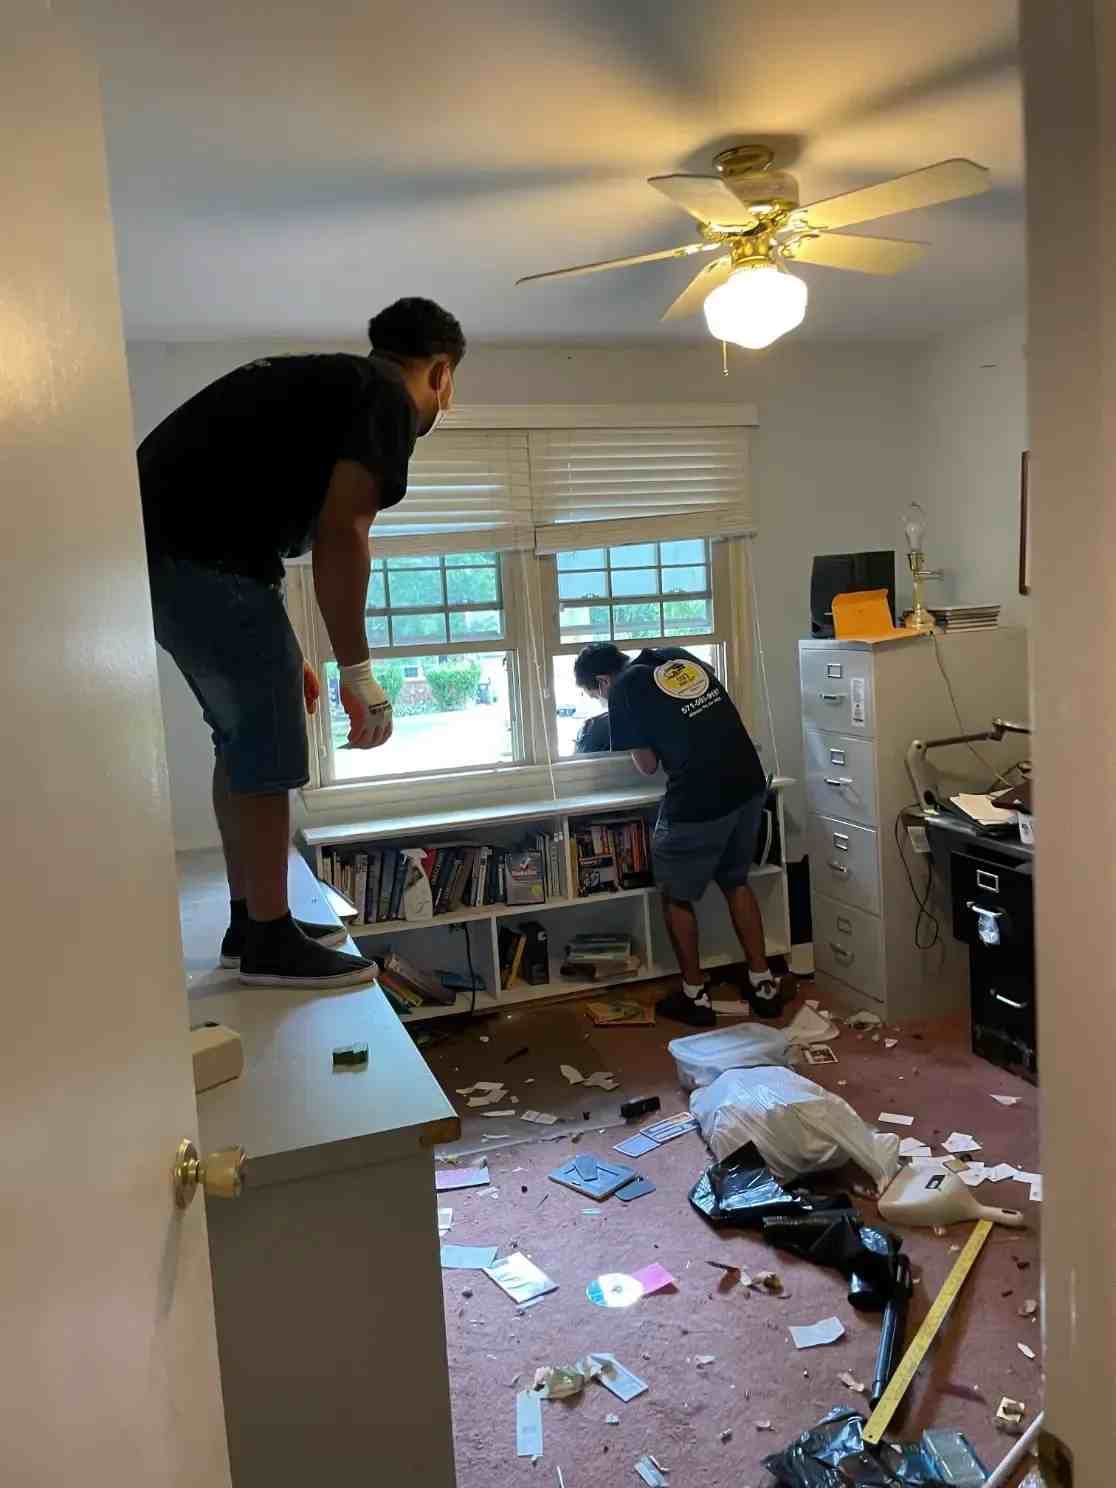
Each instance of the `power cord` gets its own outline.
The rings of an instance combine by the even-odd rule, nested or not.
[[[936,661],[946,686],[947,690],[959,728],[959,732],[963,734],[969,731],[963,720],[951,680],[946,669],[942,656],[936,631],[931,631],[930,635],[934,648]],[[966,746],[986,771],[992,775],[994,781],[1001,781],[1006,787],[1012,784],[1005,775],[995,770],[994,766],[977,749],[971,742]]]
[[[914,946],[923,953],[933,949],[941,942],[941,927],[939,919],[928,908],[933,891],[935,878],[935,867],[932,852],[928,857],[927,884],[921,897],[916,887],[911,869],[906,857],[901,830],[902,819],[908,810],[919,810],[916,805],[901,809],[895,818],[894,834],[898,852],[911,892],[919,911],[916,920],[914,934]],[[924,945],[920,939],[924,920],[931,928],[932,938]]]
[[[477,997],[477,978],[474,968],[471,947],[470,925],[468,921],[463,921],[462,926],[466,942],[466,948],[467,962],[470,974],[471,996],[470,1015],[475,1014]]]

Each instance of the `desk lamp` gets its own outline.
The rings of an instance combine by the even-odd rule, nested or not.
[[[928,634],[934,631],[936,627],[933,615],[924,607],[922,586],[925,580],[937,580],[943,577],[942,571],[928,569],[925,565],[924,541],[926,522],[925,510],[916,502],[912,502],[904,516],[904,529],[906,534],[908,550],[907,556],[913,584],[913,608],[903,616],[904,627]]]

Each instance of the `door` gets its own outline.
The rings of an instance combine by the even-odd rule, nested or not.
[[[9,145],[0,184],[0,599],[5,668],[0,753],[4,797],[0,1191],[0,1432],[4,1484],[221,1488],[229,1482],[203,1205],[175,1210],[169,1172],[178,1140],[196,1130],[163,744],[95,73],[43,0],[7,7],[0,59],[0,135]]]

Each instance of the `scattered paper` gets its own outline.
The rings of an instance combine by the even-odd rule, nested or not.
[[[915,1119],[913,1116],[889,1112],[881,1112],[877,1118],[879,1122],[888,1124],[908,1127],[913,1125]]]
[[[600,1371],[595,1377],[605,1388],[622,1401],[629,1402],[649,1390],[647,1383],[634,1374],[619,1362],[614,1355],[603,1353],[594,1353],[588,1357],[601,1366]]]
[[[557,1123],[558,1117],[552,1114],[538,1111],[532,1109],[519,1113],[519,1119],[526,1122],[545,1125],[552,1125]]]
[[[476,1167],[478,1168],[441,1171],[436,1172],[436,1190],[440,1192],[488,1185],[491,1179],[487,1167]]]
[[[703,1369],[716,1362],[716,1355],[699,1355],[694,1358],[695,1366],[699,1369]]]
[[[967,1164],[957,1175],[966,1186],[972,1188],[980,1185],[987,1179],[988,1171],[984,1164],[979,1162]]]
[[[1038,1304],[1037,1300],[1029,1299],[1023,1303],[1019,1309],[1020,1316],[1029,1318],[1035,1316],[1038,1311]]]
[[[830,1317],[811,1325],[791,1326],[790,1332],[796,1348],[801,1350],[834,1343],[844,1336],[845,1330],[838,1318]]]
[[[838,1036],[840,1029],[827,1017],[823,1015],[817,1010],[804,1005],[798,1012],[784,1031],[788,1044],[800,1046],[830,1040]]]
[[[885,1038],[883,1041],[885,1049],[891,1050],[898,1045],[899,1040],[894,1038]]]
[[[716,1016],[723,1017],[733,1017],[746,1018],[750,1016],[750,1009],[748,1004],[740,1001],[720,1000],[711,1000],[711,1006]]]
[[[536,1459],[541,1457],[543,1448],[541,1398],[533,1391],[521,1391],[516,1396],[516,1427],[517,1457]]]
[[[652,1139],[641,1134],[637,1134],[613,1146],[613,1150],[629,1157],[640,1157],[656,1149],[659,1144]]]
[[[1016,1168],[1013,1174],[1015,1180],[1029,1185],[1041,1180],[1041,1175]]]
[[[774,1430],[771,1420],[760,1420],[755,1423],[755,1430],[763,1432],[769,1432]]]
[[[441,1235],[445,1234],[452,1227],[453,1221],[453,1211],[452,1207],[439,1207],[437,1210],[437,1218],[439,1233]]]
[[[620,1424],[620,1417],[612,1412],[605,1416],[605,1425],[615,1426]]]
[[[635,1465],[635,1470],[648,1488],[669,1488],[668,1481],[653,1457],[645,1455],[638,1459]]]
[[[854,1013],[845,1019],[845,1026],[857,1030],[875,1029],[882,1026],[882,1018],[876,1014],[866,1010]]]
[[[932,1155],[930,1146],[913,1137],[901,1139],[898,1155],[908,1157],[928,1158]]]
[[[1019,1104],[1021,1098],[1017,1096],[1008,1096],[996,1094],[992,1094],[991,1098],[999,1104],[1006,1107],[1010,1107]]]
[[[584,1082],[584,1076],[574,1067],[563,1063],[560,1067],[561,1073],[570,1085],[577,1085]]]
[[[643,1128],[640,1134],[650,1139],[658,1145],[662,1145],[696,1129],[698,1124],[696,1119],[688,1113],[682,1113],[676,1116],[664,1119]]]
[[[593,1087],[608,1091],[616,1090],[618,1083],[617,1079],[611,1072],[600,1071],[592,1074],[584,1080],[585,1087]]]
[[[981,1145],[969,1134],[954,1132],[942,1145],[944,1150],[953,1154],[962,1154],[970,1152],[976,1152],[982,1150]]]
[[[557,1290],[557,1285],[519,1251],[492,1265],[482,1268],[487,1276],[493,1281],[514,1301],[523,1305]]]
[[[1035,1352],[1027,1343],[1019,1342],[1017,1345],[1018,1350],[1029,1360],[1033,1360],[1037,1357]]]
[[[642,1288],[644,1295],[650,1295],[669,1287],[677,1287],[676,1279],[659,1263],[652,1263],[642,1269],[632,1273],[633,1278]]]
[[[441,1269],[480,1270],[492,1266],[498,1252],[498,1246],[461,1246],[460,1245],[441,1245]]]
[[[479,1094],[488,1094],[505,1088],[505,1082],[478,1081],[469,1087],[457,1089],[457,1093],[464,1096],[471,1096]]]
[[[485,1094],[475,1095],[468,1099],[468,1107],[473,1108],[489,1107],[508,1098],[507,1088],[501,1087]]]
[[[805,1006],[817,1011],[820,1007],[820,1003],[818,999],[805,999]]]
[[[826,1044],[818,1044],[816,1045],[808,1045],[803,1048],[803,1053],[807,1063],[813,1066],[825,1064],[836,1064],[840,1062],[835,1051]]]
[[[838,1375],[839,1381],[847,1387],[851,1392],[863,1395],[867,1395],[867,1389],[865,1383],[856,1379],[851,1373],[844,1371]]]
[[[985,1177],[989,1181],[998,1183],[1008,1179],[1015,1178],[1017,1171],[1012,1164],[1002,1163],[985,1169]]]
[[[1040,1175],[1032,1181],[1029,1191],[1029,1197],[1031,1201],[1038,1202],[1042,1202],[1043,1198],[1043,1181]]]

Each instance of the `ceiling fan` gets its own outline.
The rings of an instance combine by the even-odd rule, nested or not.
[[[693,280],[663,314],[663,321],[686,316],[703,307],[709,330],[716,338],[758,350],[802,323],[807,303],[807,283],[789,272],[786,264],[799,262],[886,276],[912,267],[923,255],[926,245],[915,242],[846,234],[838,229],[974,195],[989,189],[988,169],[966,159],[950,159],[869,187],[800,206],[798,181],[789,172],[772,170],[773,152],[763,145],[745,144],[721,151],[713,158],[717,176],[678,174],[650,178],[648,183],[699,222],[701,240],[669,249],[525,276],[516,282],[520,285],[724,250],[716,259],[703,265]]]

